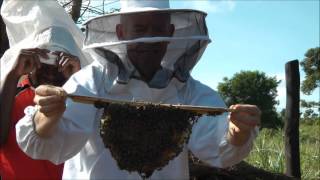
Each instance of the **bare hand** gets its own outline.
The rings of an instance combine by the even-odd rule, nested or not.
[[[261,122],[261,112],[258,107],[254,105],[242,104],[238,104],[230,106],[230,110],[231,109],[235,110],[229,114],[229,135],[231,139],[232,144],[237,145],[241,145],[245,143],[248,139],[250,135],[251,130],[257,126],[259,126]]]
[[[43,113],[45,116],[50,117],[56,117],[60,118],[65,110],[66,92],[60,87],[53,86],[49,85],[41,85],[35,89],[35,94],[34,101],[38,108],[39,112]]]
[[[34,118],[35,126],[35,130],[37,134],[41,137],[49,137],[54,133],[60,119],[66,108],[65,104],[66,98],[66,93],[62,88],[48,85],[40,85],[40,86],[36,88],[34,102],[35,102],[37,106],[39,111],[36,114]]]
[[[81,69],[80,61],[77,56],[74,56],[68,53],[67,53],[60,51],[51,52],[56,55],[57,55],[58,66],[58,70],[63,73],[66,79],[67,79],[73,74]]]
[[[42,67],[41,66],[40,62],[39,57],[40,56],[46,59],[48,58],[48,55],[47,54],[49,51],[45,49],[34,48],[30,49],[22,49],[20,52],[16,61],[16,63],[13,68],[13,71],[17,78],[25,74],[27,74],[38,68]]]

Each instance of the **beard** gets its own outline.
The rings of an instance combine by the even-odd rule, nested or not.
[[[161,69],[161,62],[166,52],[167,47],[167,43],[165,42],[162,42],[158,43],[139,43],[128,45],[127,50],[128,56],[131,62],[140,73],[141,74],[149,81],[157,70]]]

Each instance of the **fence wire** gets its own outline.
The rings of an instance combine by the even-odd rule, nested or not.
[[[119,11],[119,0],[82,0],[81,4],[80,15],[76,23],[78,24],[82,24],[84,22],[89,19],[100,15],[107,14]],[[57,0],[61,6],[65,8],[66,11],[70,14],[71,14],[73,9],[74,3],[76,1],[81,1],[81,0]]]

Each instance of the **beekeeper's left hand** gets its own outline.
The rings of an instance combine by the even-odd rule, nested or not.
[[[229,118],[229,126],[228,139],[231,144],[238,146],[245,144],[249,138],[251,133],[252,129],[256,127],[256,126],[260,126],[261,120],[261,113],[260,109],[256,106],[255,105],[243,104],[236,104],[229,107],[234,111],[230,113]]]

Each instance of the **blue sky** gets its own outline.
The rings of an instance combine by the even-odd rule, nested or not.
[[[319,0],[237,0],[170,0],[171,8],[178,8],[197,9],[207,12],[208,15],[206,20],[210,36],[212,40],[201,59],[192,72],[193,77],[216,89],[219,82],[222,82],[223,77],[231,78],[234,74],[243,70],[257,70],[265,73],[269,77],[275,77],[283,82],[278,87],[278,99],[280,103],[277,108],[280,110],[285,107],[286,96],[285,81],[285,63],[295,59],[302,60],[306,51],[310,48],[319,47],[319,20]],[[306,96],[301,93],[301,98],[308,100],[319,101],[320,91],[318,87],[311,96]],[[119,3],[114,3],[107,8],[119,7]],[[301,80],[304,80],[304,73],[300,67]]]
[[[193,77],[201,81],[215,89],[224,76],[231,78],[234,74],[243,70],[258,70],[266,73],[267,76],[272,77],[276,76],[278,80],[282,81],[278,88],[278,100],[280,101],[279,110],[285,107],[285,63],[295,59],[302,60],[306,51],[310,48],[319,47],[319,1],[303,0],[287,1],[283,0],[255,1],[250,0],[246,1],[220,1],[206,0],[190,1],[175,0],[171,1],[171,8],[193,8],[202,10],[208,13],[207,19],[207,25],[209,30],[209,34],[213,42],[209,45],[206,51],[192,73]],[[301,98],[310,100],[319,101],[319,88],[314,91],[313,95],[307,97],[301,94]],[[301,79],[304,79],[304,73],[300,67]]]

